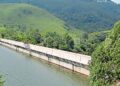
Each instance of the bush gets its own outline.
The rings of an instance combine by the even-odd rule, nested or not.
[[[91,76],[90,74],[91,84],[93,86],[109,86],[115,83],[117,79],[118,81],[120,78],[120,22],[118,22],[118,24],[117,22],[109,35],[106,39],[95,51],[92,55],[92,62],[90,66]]]

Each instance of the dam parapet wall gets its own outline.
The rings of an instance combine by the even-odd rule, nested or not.
[[[38,57],[39,58],[50,62],[61,66],[69,69],[73,71],[75,71],[85,75],[89,75],[90,74],[89,69],[89,64],[91,60],[91,56],[81,54],[77,53],[70,52],[57,49],[49,48],[41,46],[30,44],[25,43],[11,40],[5,39],[0,39],[0,44],[4,45],[5,46],[9,47],[18,51],[29,54],[32,56]]]

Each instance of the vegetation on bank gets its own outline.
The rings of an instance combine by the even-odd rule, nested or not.
[[[109,32],[110,31],[105,31],[101,32],[97,32],[91,33],[86,33],[82,34],[82,36],[80,38],[79,42],[76,42],[79,44],[75,45],[75,50],[78,52],[80,52],[84,54],[91,55],[98,45],[105,40],[106,37]]]
[[[110,86],[116,82],[118,80],[120,80],[120,21],[116,23],[111,31],[105,40],[95,51],[92,55],[92,62],[90,67],[91,75],[90,77],[92,86]]]
[[[42,35],[40,30],[38,29],[23,29],[25,30],[18,28],[20,29],[16,28],[11,28],[7,26],[6,28],[6,26],[2,26],[1,28],[0,26],[0,37],[3,38],[10,39],[18,41],[21,41],[27,43],[25,42],[29,43],[43,46],[47,47],[60,49],[63,50],[70,51],[74,52],[81,53],[89,55],[91,55],[94,50],[96,46],[100,44],[100,42],[104,41],[104,39],[105,39],[108,32],[98,32],[89,34],[87,33],[83,33],[82,36],[78,37],[79,41],[78,39],[77,42],[75,42],[73,36],[72,36],[68,33],[63,33],[65,34],[61,35],[56,32],[49,32],[43,35]]]

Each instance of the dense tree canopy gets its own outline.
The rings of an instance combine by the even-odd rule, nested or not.
[[[84,54],[91,55],[92,53],[99,44],[105,40],[106,36],[109,32],[110,31],[106,31],[104,32],[95,32],[90,34],[86,33],[82,34],[84,35],[80,38],[80,41],[78,45],[76,47],[75,45],[75,49],[78,51],[76,52],[80,52]]]
[[[83,33],[83,34],[84,35],[80,36],[80,40],[78,40],[78,42],[74,40],[73,36],[70,35],[70,33],[66,33],[61,35],[56,32],[50,32],[46,33],[43,35],[41,35],[41,31],[38,29],[24,29],[24,30],[20,28],[12,28],[4,26],[3,26],[1,27],[0,28],[0,37],[2,38],[13,39],[11,40],[21,41],[26,43],[30,43],[39,45],[48,47],[53,48],[61,49],[64,50],[71,51],[79,53],[88,54],[86,55],[91,55],[94,50],[95,50],[96,46],[100,44],[103,40],[104,41],[108,32],[107,31],[105,32],[99,32],[89,33],[91,34],[87,33]],[[78,36],[77,39],[79,38]]]
[[[112,30],[106,39],[96,50],[93,54],[92,56],[91,71],[91,82],[92,86],[109,86],[115,83],[116,80],[120,80],[120,21],[118,22],[117,22]]]
[[[53,48],[61,49],[63,50],[72,51],[74,48],[74,41],[72,37],[68,34],[67,33],[62,35],[61,35],[55,32],[49,32],[43,35],[41,35],[41,33],[39,29],[27,29],[23,31],[20,29],[15,28],[13,29],[7,29],[4,27],[0,27],[0,37],[2,38],[13,39],[11,40],[21,41],[27,43],[35,44],[48,47]]]

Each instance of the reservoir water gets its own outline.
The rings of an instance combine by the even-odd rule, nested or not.
[[[71,71],[64,68],[62,68],[58,66],[45,61],[43,61],[34,57],[34,58],[30,56],[13,50],[2,46],[0,46],[0,75],[1,73],[4,77],[5,81],[4,85],[7,86],[89,86],[89,82],[86,76],[82,75],[78,73],[75,73]]]

